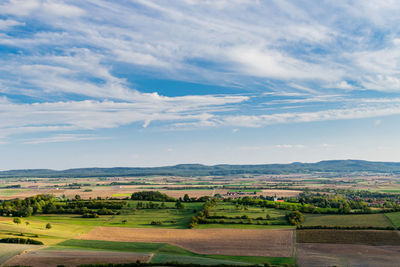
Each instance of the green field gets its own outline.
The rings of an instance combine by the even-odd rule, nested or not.
[[[165,205],[171,208],[161,209],[134,209],[138,201],[129,201],[128,207],[121,210],[121,215],[109,215],[99,216],[99,218],[83,218],[79,215],[41,215],[28,217],[30,220],[54,223],[72,224],[86,226],[110,226],[144,228],[162,227],[169,228],[182,229],[187,228],[190,218],[197,214],[193,211],[200,210],[204,203],[185,203],[185,208],[180,210],[173,208],[175,204],[174,202],[166,202]],[[161,221],[163,225],[151,225],[151,221]],[[142,203],[146,203],[146,201],[142,201]],[[126,219],[126,223],[122,222]]]
[[[25,192],[23,191],[28,191],[28,189],[3,189],[1,190],[0,191],[0,196],[10,196],[20,193]]]
[[[391,222],[395,227],[400,227],[400,212],[396,212],[392,213],[389,213],[385,214],[386,216]]]
[[[233,203],[229,202],[220,202],[214,207],[210,211],[210,220],[215,220],[220,221],[222,220],[226,223],[222,224],[217,223],[203,224],[199,225],[199,228],[245,228],[256,229],[260,228],[264,229],[281,228],[285,228],[290,227],[285,217],[286,211],[277,209],[256,207],[254,206],[237,206]],[[218,218],[221,216],[226,216],[226,218]],[[252,224],[248,224],[251,219]],[[243,219],[242,216],[247,216]],[[243,225],[238,223],[243,222]],[[212,218],[215,217],[216,219]]]
[[[198,229],[202,229],[219,228],[238,229],[294,229],[295,227],[296,226],[286,225],[264,225],[250,224],[252,225],[247,224],[243,225],[244,224],[200,224],[195,228]]]
[[[354,226],[377,227],[389,227],[393,226],[392,224],[384,214],[368,214],[346,215],[326,215],[304,214],[304,221],[303,225],[306,226]]]
[[[99,240],[84,240],[72,239],[60,243],[56,246],[47,249],[62,249],[66,248],[81,249],[85,250],[90,249],[100,250],[142,252],[149,252],[154,253],[154,255],[151,262],[156,263],[172,261],[177,261],[181,263],[208,264],[255,264],[257,263],[262,264],[267,262],[271,264],[294,264],[294,258],[288,258],[273,257],[241,256],[217,255],[203,255],[194,253],[176,246],[162,243],[151,243],[129,242],[97,241]]]
[[[75,237],[83,233],[90,231],[94,227],[90,225],[80,225],[57,222],[58,221],[51,221],[52,229],[46,229],[45,226],[47,222],[34,220],[32,216],[28,218],[23,218],[21,224],[17,225],[12,222],[12,218],[9,218],[0,220],[0,238],[13,237],[19,237],[20,234],[23,233],[25,237],[35,239],[41,241],[46,245],[50,245],[55,244],[61,241]],[[28,227],[24,222],[29,222]],[[33,236],[38,234],[38,237]]]

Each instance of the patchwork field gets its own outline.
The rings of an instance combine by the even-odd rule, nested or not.
[[[299,267],[320,266],[318,267],[339,266],[353,266],[362,267],[366,266],[371,267],[388,267],[399,266],[400,258],[400,246],[374,246],[362,245],[340,244],[320,244],[304,243],[302,244],[297,244],[297,263]]]
[[[383,214],[379,213],[380,214],[369,214],[347,215],[326,215],[306,214],[303,224],[305,226],[362,226],[369,227],[367,226],[376,227],[389,227],[393,226],[390,220]]]
[[[49,248],[50,250],[71,249],[75,249],[86,250],[90,249],[116,251],[124,252],[149,253],[152,255],[150,261],[154,263],[172,261],[178,261],[183,263],[212,264],[216,265],[219,264],[262,264],[266,263],[275,264],[294,264],[294,258],[278,257],[246,256],[218,255],[208,255],[198,254],[173,245],[162,243],[121,242],[93,240],[71,239],[63,242],[54,247]]]
[[[347,244],[353,244],[376,245],[389,245],[400,246],[400,235],[398,231],[369,230],[316,230],[300,230],[296,231],[296,238],[298,243],[324,243]]]
[[[290,257],[293,255],[293,230],[284,229],[280,230],[237,229],[151,229],[104,227],[96,227],[88,233],[81,236],[80,239],[96,240],[139,242],[169,243],[189,250],[196,253],[203,254],[215,254],[230,255],[253,256]]]

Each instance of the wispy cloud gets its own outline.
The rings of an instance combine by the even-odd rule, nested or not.
[[[53,143],[59,143],[68,142],[81,141],[96,140],[100,140],[111,139],[107,137],[101,137],[89,134],[58,134],[49,137],[39,138],[35,139],[27,140],[22,143],[27,144],[31,144],[36,145],[34,144]]]
[[[311,3],[291,1],[222,0],[214,1],[200,1],[194,0],[165,2],[160,0],[126,2],[95,0],[88,1],[8,0],[0,3],[0,94],[6,96],[0,103],[0,137],[33,132],[58,132],[114,128],[135,123],[147,128],[157,123],[168,124],[166,128],[183,129],[194,127],[234,127],[259,127],[273,124],[368,118],[400,114],[400,77],[399,73],[400,45],[398,21],[394,19],[400,10],[400,5],[393,1],[354,1],[350,3],[332,2]],[[136,88],[135,74],[150,79],[191,82],[233,88],[236,94],[209,94],[208,89],[167,96],[161,95],[156,88],[147,88],[147,94]],[[369,98],[354,95],[370,90],[376,92]],[[74,139],[70,136],[55,135],[53,140]],[[330,10],[332,15],[327,16],[325,10]]]

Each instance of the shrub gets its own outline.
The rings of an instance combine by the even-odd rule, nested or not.
[[[29,239],[19,238],[2,238],[1,240],[0,238],[0,243],[8,243],[25,244],[42,245],[43,245],[43,242],[36,240],[28,238]]]

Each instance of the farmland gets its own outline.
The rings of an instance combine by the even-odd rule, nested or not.
[[[398,231],[367,230],[366,230],[298,230],[297,233],[297,243],[322,243],[345,244],[352,244],[375,245],[391,245],[400,246],[400,236]]]
[[[43,242],[46,248],[14,256],[25,250],[22,245],[12,245],[13,249],[0,255],[5,259],[12,257],[12,264],[44,266],[46,262],[62,262],[71,267],[77,262],[88,263],[111,262],[118,263],[139,261],[154,263],[164,263],[170,261],[208,265],[226,264],[231,265],[261,264],[292,265],[297,261],[300,266],[325,261],[340,265],[350,261],[345,251],[341,250],[340,246],[352,246],[362,254],[367,250],[371,251],[370,263],[376,261],[372,254],[388,246],[387,258],[400,246],[397,231],[354,230],[360,228],[391,229],[400,226],[400,212],[396,211],[398,195],[381,191],[397,187],[385,176],[375,180],[371,177],[358,178],[353,181],[347,177],[338,177],[331,180],[321,177],[290,175],[267,176],[237,177],[230,178],[224,177],[157,177],[90,178],[34,179],[36,182],[16,178],[3,185],[1,199],[13,199],[18,196],[22,201],[27,196],[50,192],[53,196],[46,195],[23,202],[7,202],[0,220],[0,238],[30,238]],[[307,229],[300,230],[288,220],[288,214],[299,210],[303,218],[298,227]],[[369,191],[346,189],[346,185],[373,186],[372,181],[377,181],[375,190]],[[336,252],[337,258],[330,256],[328,247]],[[16,214],[22,216],[18,224],[13,221]],[[317,228],[350,228],[351,230],[317,229]],[[23,208],[21,203],[27,203],[36,209]],[[4,188],[14,185],[20,182],[21,188]],[[52,224],[48,230],[46,224]]]
[[[155,229],[123,228],[96,227],[88,233],[81,235],[80,239],[93,240],[123,241],[167,243],[179,246],[196,253],[203,254],[214,254],[231,255],[254,256],[289,257],[293,256],[293,230],[276,230],[244,229]],[[265,246],[265,240],[269,240],[268,247]]]
[[[298,251],[297,263],[299,267],[318,266],[370,266],[389,267],[398,266],[400,259],[400,246],[375,246],[346,244],[338,244],[302,243],[297,245]]]
[[[358,227],[356,226],[371,227],[389,227],[393,226],[392,224],[384,214],[368,214],[346,215],[323,215],[307,214],[304,221],[303,225],[308,226],[330,226],[334,227],[337,226],[351,226]]]

